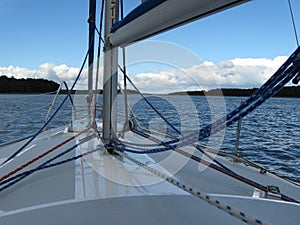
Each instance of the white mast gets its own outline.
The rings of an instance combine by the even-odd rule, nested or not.
[[[112,48],[110,43],[109,36],[111,29],[113,24],[118,21],[118,16],[119,12],[118,7],[118,1],[114,0],[105,0],[105,36],[104,34],[105,42],[104,66],[103,87],[103,139],[105,144],[109,144],[112,143],[117,129],[117,114],[116,116],[117,108],[112,106],[117,104],[116,102],[117,98],[117,85],[118,59],[118,48]]]

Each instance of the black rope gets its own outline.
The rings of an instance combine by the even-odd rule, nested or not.
[[[104,44],[104,42],[101,36],[101,32],[99,32],[94,22],[95,29],[99,35],[98,45],[97,54],[96,71],[96,80],[95,89],[94,98],[95,96],[94,103],[94,119],[93,124],[96,128],[97,125],[95,121],[96,117],[97,109],[96,105],[97,106],[96,102],[97,100],[97,94],[99,71],[100,66],[101,48],[101,40]],[[103,21],[104,9],[105,5],[104,4],[104,0],[102,0],[100,16],[100,31],[102,31]],[[98,130],[97,131],[98,133]]]
[[[125,111],[125,121],[122,132],[124,132],[129,129],[129,114],[128,105],[127,88],[127,81],[126,76],[127,72],[126,65],[126,54],[125,47],[126,46],[122,47],[122,51],[123,69],[124,73],[123,77],[124,93]],[[123,21],[124,17],[124,4],[123,0],[121,0],[120,3],[121,18]]]
[[[127,75],[121,66],[120,65],[118,66],[119,68],[126,78],[130,83],[133,87],[143,99],[157,114],[158,115],[169,125],[172,129],[180,135],[181,135],[181,132],[172,124],[153,106],[149,101],[139,90],[129,77]]]
[[[293,27],[296,41],[298,48],[299,46],[299,42],[298,38],[297,31],[295,23],[294,16],[292,8],[291,2],[292,1],[288,0],[288,3],[291,16]]]

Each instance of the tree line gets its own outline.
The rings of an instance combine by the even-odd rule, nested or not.
[[[59,88],[59,84],[53,81],[44,79],[35,79],[31,78],[23,79],[17,79],[13,77],[10,78],[3,74],[0,78],[0,93],[22,93],[26,94],[33,93],[45,93],[54,92]],[[249,96],[253,94],[258,88],[245,89],[233,88],[224,88],[220,89],[215,89],[207,91],[196,91],[178,92],[170,93],[170,95],[186,95],[184,94],[202,96],[206,95],[210,95],[214,96],[216,95],[220,95],[221,91],[223,96]],[[291,86],[285,87],[274,97],[293,97],[300,98],[300,86]],[[80,93],[84,94],[89,93],[85,90],[73,90],[72,94],[76,93]],[[137,92],[133,90],[128,90],[128,94],[136,94]],[[64,90],[61,90],[60,94],[64,94],[68,91]],[[99,90],[99,93],[102,94],[102,90]]]
[[[172,93],[169,95],[184,95],[205,96],[205,95],[210,96],[217,96],[221,95],[226,96],[241,96],[239,97],[246,96],[244,97],[250,96],[258,89],[256,88],[247,89],[231,88],[222,88],[220,89],[215,89],[207,91],[197,91],[177,92]],[[287,86],[289,87],[284,87],[281,91],[274,96],[275,97],[291,97],[300,98],[300,86]]]
[[[53,81],[48,80],[44,79],[34,79],[30,78],[24,79],[17,79],[13,77],[10,78],[4,75],[3,74],[0,78],[0,93],[46,93],[53,92],[57,90],[59,86],[59,84]]]

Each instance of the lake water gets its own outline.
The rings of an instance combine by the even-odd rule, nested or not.
[[[242,156],[250,160],[265,166],[272,171],[280,175],[300,183],[300,98],[272,98],[243,119],[239,147],[239,151]],[[218,97],[213,97],[208,101],[206,97],[200,96],[150,96],[149,100],[157,109],[160,113],[185,134],[187,134],[215,120],[226,113],[232,110],[239,105],[241,100],[245,100],[247,98],[233,97],[225,97],[225,99]],[[44,123],[46,114],[54,96],[52,95],[0,95],[0,144],[30,135],[37,131]],[[142,125],[150,129],[158,129],[163,132],[173,132],[157,115],[154,111],[150,108],[136,95],[129,95],[129,102],[136,116]],[[218,139],[216,147],[229,152],[233,151],[235,143],[237,125],[235,124],[222,133],[217,135],[215,139]],[[50,124],[50,128],[59,126],[71,122],[72,118],[72,107],[68,101]],[[81,104],[85,100],[83,95],[74,99],[77,105],[77,110],[84,110],[85,106]],[[55,109],[65,96],[59,96],[53,109]],[[119,95],[119,112],[123,108],[122,97]],[[206,144],[209,142],[214,142],[214,138],[210,140],[205,140],[201,143]],[[102,95],[98,99],[98,104],[102,105]],[[122,121],[122,115],[119,120]]]

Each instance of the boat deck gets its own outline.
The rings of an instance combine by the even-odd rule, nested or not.
[[[0,193],[0,224],[63,224],[93,224],[118,224],[124,221],[129,221],[133,224],[200,224],[243,224],[242,221],[211,205],[145,168],[137,165],[129,159],[133,158],[146,166],[175,179],[179,182],[207,194],[215,199],[267,223],[274,224],[298,224],[299,218],[299,203],[290,203],[277,199],[272,198],[256,188],[242,182],[210,167],[204,166],[193,160],[175,151],[156,154],[142,155],[127,153],[126,157],[118,155],[112,155],[100,148],[101,142],[98,138],[94,137],[63,156],[58,161],[82,154],[98,148],[99,150],[74,161],[61,165],[35,172]],[[63,127],[44,132],[16,157],[1,167],[0,173],[1,177],[56,145],[73,137],[79,131],[69,132],[67,127]],[[269,173],[260,173],[260,170],[241,163],[237,163],[220,156],[214,156],[216,160],[238,174],[264,186],[271,185],[278,187],[281,193],[300,202],[300,190],[298,186]],[[85,133],[75,138],[17,173],[35,168],[61,152],[77,144],[90,133]],[[0,148],[2,162],[13,152],[24,144],[26,140]],[[151,143],[153,142],[130,131],[123,138],[130,142]],[[200,152],[194,152],[194,148],[186,147],[181,150],[207,160]],[[267,207],[268,211],[260,210]]]

